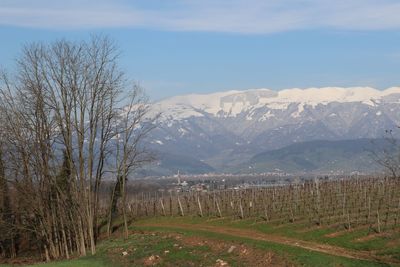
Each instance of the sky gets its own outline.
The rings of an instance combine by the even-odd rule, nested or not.
[[[400,85],[400,0],[195,0],[99,0],[95,1],[83,0],[58,1],[54,0],[0,0],[0,68],[12,69],[23,44],[37,41],[50,42],[61,39],[78,40],[87,39],[94,34],[107,35],[117,43],[122,51],[120,63],[129,78],[136,80],[145,88],[151,99],[156,100],[175,95],[194,93],[205,93],[236,89],[268,88],[275,90],[298,87],[351,86],[369,86],[381,89]]]

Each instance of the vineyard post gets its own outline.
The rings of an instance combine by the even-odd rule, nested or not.
[[[163,216],[166,216],[165,207],[164,208],[163,198],[160,198],[160,202],[163,214]]]
[[[177,199],[180,211],[181,216],[184,216],[184,212],[183,209],[179,196],[179,194],[177,194]]]
[[[199,197],[200,196],[197,196],[197,200],[200,214],[200,217],[203,217],[203,213],[201,203]]]

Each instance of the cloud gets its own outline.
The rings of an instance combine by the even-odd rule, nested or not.
[[[265,34],[286,31],[316,29],[371,30],[395,30],[400,29],[400,3],[396,0],[252,0],[134,0],[130,1],[126,0],[109,1],[103,0],[94,1],[86,0],[55,1],[45,0],[30,1],[26,0],[2,0],[0,4],[0,25],[4,25],[39,28],[70,29],[115,28],[128,27],[175,31],[196,31]]]

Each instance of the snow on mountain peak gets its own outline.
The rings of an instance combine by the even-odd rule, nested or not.
[[[253,89],[241,91],[236,90],[209,94],[194,94],[172,97],[155,103],[155,110],[163,112],[163,117],[174,120],[183,119],[191,117],[200,117],[207,113],[216,116],[229,116],[234,117],[241,113],[250,109],[264,106],[273,109],[286,109],[292,103],[298,103],[302,106],[307,105],[315,106],[319,104],[327,104],[331,102],[360,102],[369,105],[374,105],[375,101],[391,95],[400,95],[400,87],[393,87],[382,91],[369,87],[351,87],[347,88],[337,87],[325,87],[323,88],[311,88],[303,89],[297,88],[275,91],[268,89]]]
[[[377,90],[369,87],[353,87],[349,88],[331,87],[325,87],[325,88],[291,89],[286,89],[279,92],[277,101],[281,102],[300,103],[306,103],[312,105],[314,105],[332,102],[360,102],[369,103],[370,99],[376,99],[380,97],[382,91]]]

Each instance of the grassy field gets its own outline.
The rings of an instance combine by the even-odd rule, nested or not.
[[[400,266],[400,228],[394,229],[381,234],[371,233],[365,228],[348,230],[344,230],[339,227],[335,228],[314,227],[310,228],[308,224],[297,223],[283,224],[266,223],[261,221],[247,220],[217,219],[204,219],[196,217],[190,218],[155,218],[137,222],[135,227],[139,229],[180,231],[192,235],[199,235],[226,240],[236,240],[264,250],[269,250],[288,259],[296,265],[311,266]],[[326,248],[326,253],[317,250]],[[236,231],[236,229],[243,230],[244,232]],[[302,248],[302,241],[306,243]],[[343,256],[334,255],[343,253]]]
[[[96,256],[89,256],[76,259],[55,262],[32,265],[30,266],[56,267],[85,266],[83,267],[106,266],[222,266],[264,266],[267,264],[277,266],[291,266],[295,265],[283,257],[256,248],[243,242],[234,241],[222,236],[216,239],[215,236],[211,238],[206,235],[196,235],[190,232],[174,231],[170,229],[151,230],[137,229],[134,227],[129,238],[125,239],[118,237],[105,240],[99,244]],[[12,266],[10,265],[0,265],[1,266]]]
[[[368,228],[345,230],[339,227],[311,227],[300,222],[284,224],[251,220],[213,219],[207,219],[196,217],[162,217],[136,221],[132,224],[130,237],[126,240],[116,234],[113,238],[104,240],[99,244],[97,254],[73,260],[34,265],[48,267],[89,266],[400,266],[400,229],[396,228],[380,234],[370,232]]]

